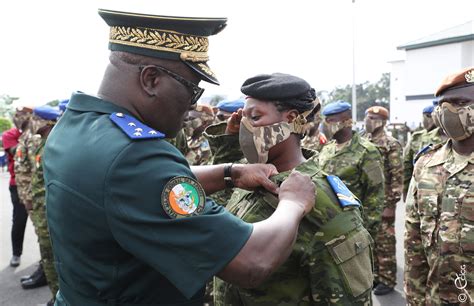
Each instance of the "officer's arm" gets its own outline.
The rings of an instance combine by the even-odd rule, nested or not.
[[[270,164],[234,164],[231,169],[231,175],[232,181],[235,186],[236,187],[249,190],[259,187],[263,187],[273,193],[278,193],[278,186],[273,183],[269,178],[269,177],[278,173],[275,167]],[[204,189],[207,195],[226,188],[224,177],[224,168],[227,164],[221,164],[219,165],[193,166],[190,168]]]
[[[404,277],[406,298],[409,305],[419,305],[424,304],[427,277],[429,270],[421,239],[420,218],[418,211],[417,192],[416,180],[413,177],[409,185],[408,196],[406,202],[406,210],[405,233],[404,241],[405,257]]]
[[[311,210],[315,202],[315,188],[308,176],[304,176],[298,173],[292,173],[288,179],[282,184],[280,190],[278,207],[275,211],[268,219],[254,224],[253,231],[249,239],[237,255],[218,275],[221,279],[241,287],[256,287],[281,265],[288,257],[291,253],[301,219],[305,215]],[[294,190],[298,190],[297,194]]]

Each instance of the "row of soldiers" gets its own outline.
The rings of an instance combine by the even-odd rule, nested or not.
[[[14,121],[19,131],[18,143],[14,149],[14,158],[12,163],[19,201],[23,204],[25,209],[31,220],[38,238],[41,259],[37,268],[32,274],[21,277],[20,281],[23,289],[33,289],[41,286],[48,285],[52,294],[52,299],[45,305],[53,305],[55,296],[59,288],[58,277],[55,269],[52,249],[46,216],[45,195],[45,190],[42,166],[42,155],[45,142],[50,132],[65,109],[68,100],[64,100],[56,107],[45,105],[33,108],[23,107],[17,110],[14,116]],[[19,265],[21,252],[17,252],[12,258],[11,265],[15,266]],[[12,243],[22,245],[23,239]],[[23,231],[26,224],[26,214],[23,226]]]
[[[412,134],[404,149],[398,140],[391,136],[385,129],[389,116],[388,110],[377,105],[366,110],[365,130],[360,134],[352,130],[351,104],[341,101],[328,104],[322,111],[323,118],[318,115],[306,127],[306,136],[300,141],[304,148],[318,152],[319,165],[325,173],[337,175],[362,202],[364,210],[364,224],[375,242],[374,263],[374,294],[383,295],[393,291],[396,284],[397,266],[396,262],[395,215],[396,206],[402,196],[405,201],[413,174],[415,161],[421,156],[446,143],[449,139],[439,122],[433,119],[435,110],[439,103],[437,99],[422,110],[424,129]],[[195,151],[191,156],[206,156],[205,162],[188,157],[188,162],[193,165],[209,163],[212,159],[219,162],[226,161],[219,156],[210,157],[212,151],[219,151],[219,143],[215,144],[215,126],[206,127],[216,122],[212,117],[212,112],[202,105],[198,105],[196,110],[191,111],[185,124],[184,133],[192,126],[194,131],[199,131],[199,138],[188,138],[188,143],[199,151],[204,147],[205,155]],[[423,303],[424,295],[410,295],[415,291],[427,286],[415,280],[411,261],[413,257],[408,246],[412,233],[407,225],[405,253],[407,257],[406,272],[406,289],[409,304]],[[227,203],[230,197],[229,191],[223,194],[214,195],[214,199],[221,203]],[[443,294],[432,298],[435,304],[442,300],[454,300],[453,295]],[[199,112],[203,113],[202,120],[198,121]],[[223,154],[228,156],[232,150],[228,150]],[[467,124],[472,124],[472,120],[469,116]],[[199,139],[198,142],[189,141],[189,139]],[[413,284],[418,284],[418,288],[413,289]],[[200,147],[197,142],[206,143]],[[466,81],[467,85],[473,83]],[[213,291],[208,289],[208,294]],[[435,282],[440,280],[433,278]]]

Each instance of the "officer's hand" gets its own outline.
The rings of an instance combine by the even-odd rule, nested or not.
[[[229,117],[227,121],[227,125],[225,133],[230,135],[234,135],[239,133],[240,128],[240,124],[242,117],[243,110],[241,109],[240,109],[236,112],[232,113],[231,117]]]
[[[258,187],[262,187],[272,193],[277,194],[279,187],[268,178],[279,173],[278,172],[275,166],[271,164],[233,164],[231,174],[233,183],[236,187],[248,190],[252,190]]]
[[[297,171],[292,171],[288,178],[282,183],[280,187],[279,198],[280,201],[286,200],[297,203],[299,205],[304,209],[304,213],[305,215],[311,211],[315,203],[316,192],[314,183],[312,182],[310,177]]]

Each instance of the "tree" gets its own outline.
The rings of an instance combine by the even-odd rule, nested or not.
[[[2,134],[2,132],[11,128],[12,126],[12,124],[10,120],[9,119],[0,117],[0,134]]]
[[[14,110],[13,105],[14,101],[20,99],[17,97],[12,97],[8,95],[4,94],[0,95],[0,117],[12,118]]]
[[[227,96],[219,95],[215,95],[211,97],[209,101],[209,105],[211,106],[215,106],[221,101],[227,98],[225,97]]]
[[[390,73],[383,73],[380,79],[374,84],[367,81],[361,84],[356,84],[357,106],[357,121],[362,120],[365,116],[365,110],[372,106],[378,105],[389,109],[390,87]],[[323,99],[323,106],[328,103],[340,100],[346,101],[352,104],[352,85],[344,85],[346,86],[337,87],[330,92],[325,102]]]

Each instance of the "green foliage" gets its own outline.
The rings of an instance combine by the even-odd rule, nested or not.
[[[61,100],[53,100],[47,103],[46,104],[51,106],[54,107],[58,106],[60,101]]]
[[[10,129],[12,127],[12,123],[9,119],[0,117],[0,134],[4,131]]]
[[[225,99],[226,99],[226,97],[222,95],[215,95],[211,97],[209,101],[209,105],[211,106],[215,106],[221,101]]]
[[[0,117],[3,117],[12,118],[14,110],[13,105],[12,105],[14,101],[20,99],[17,97],[12,97],[8,95],[4,94],[0,95]]]
[[[377,105],[382,106],[389,109],[390,87],[390,73],[383,73],[380,79],[374,84],[367,81],[361,84],[356,84],[357,106],[357,121],[363,120],[367,108]],[[346,101],[352,104],[352,85],[344,85],[346,86],[337,87],[329,93],[326,92],[326,98],[322,99],[323,106],[328,103],[340,100]],[[323,98],[325,93],[322,92]]]

